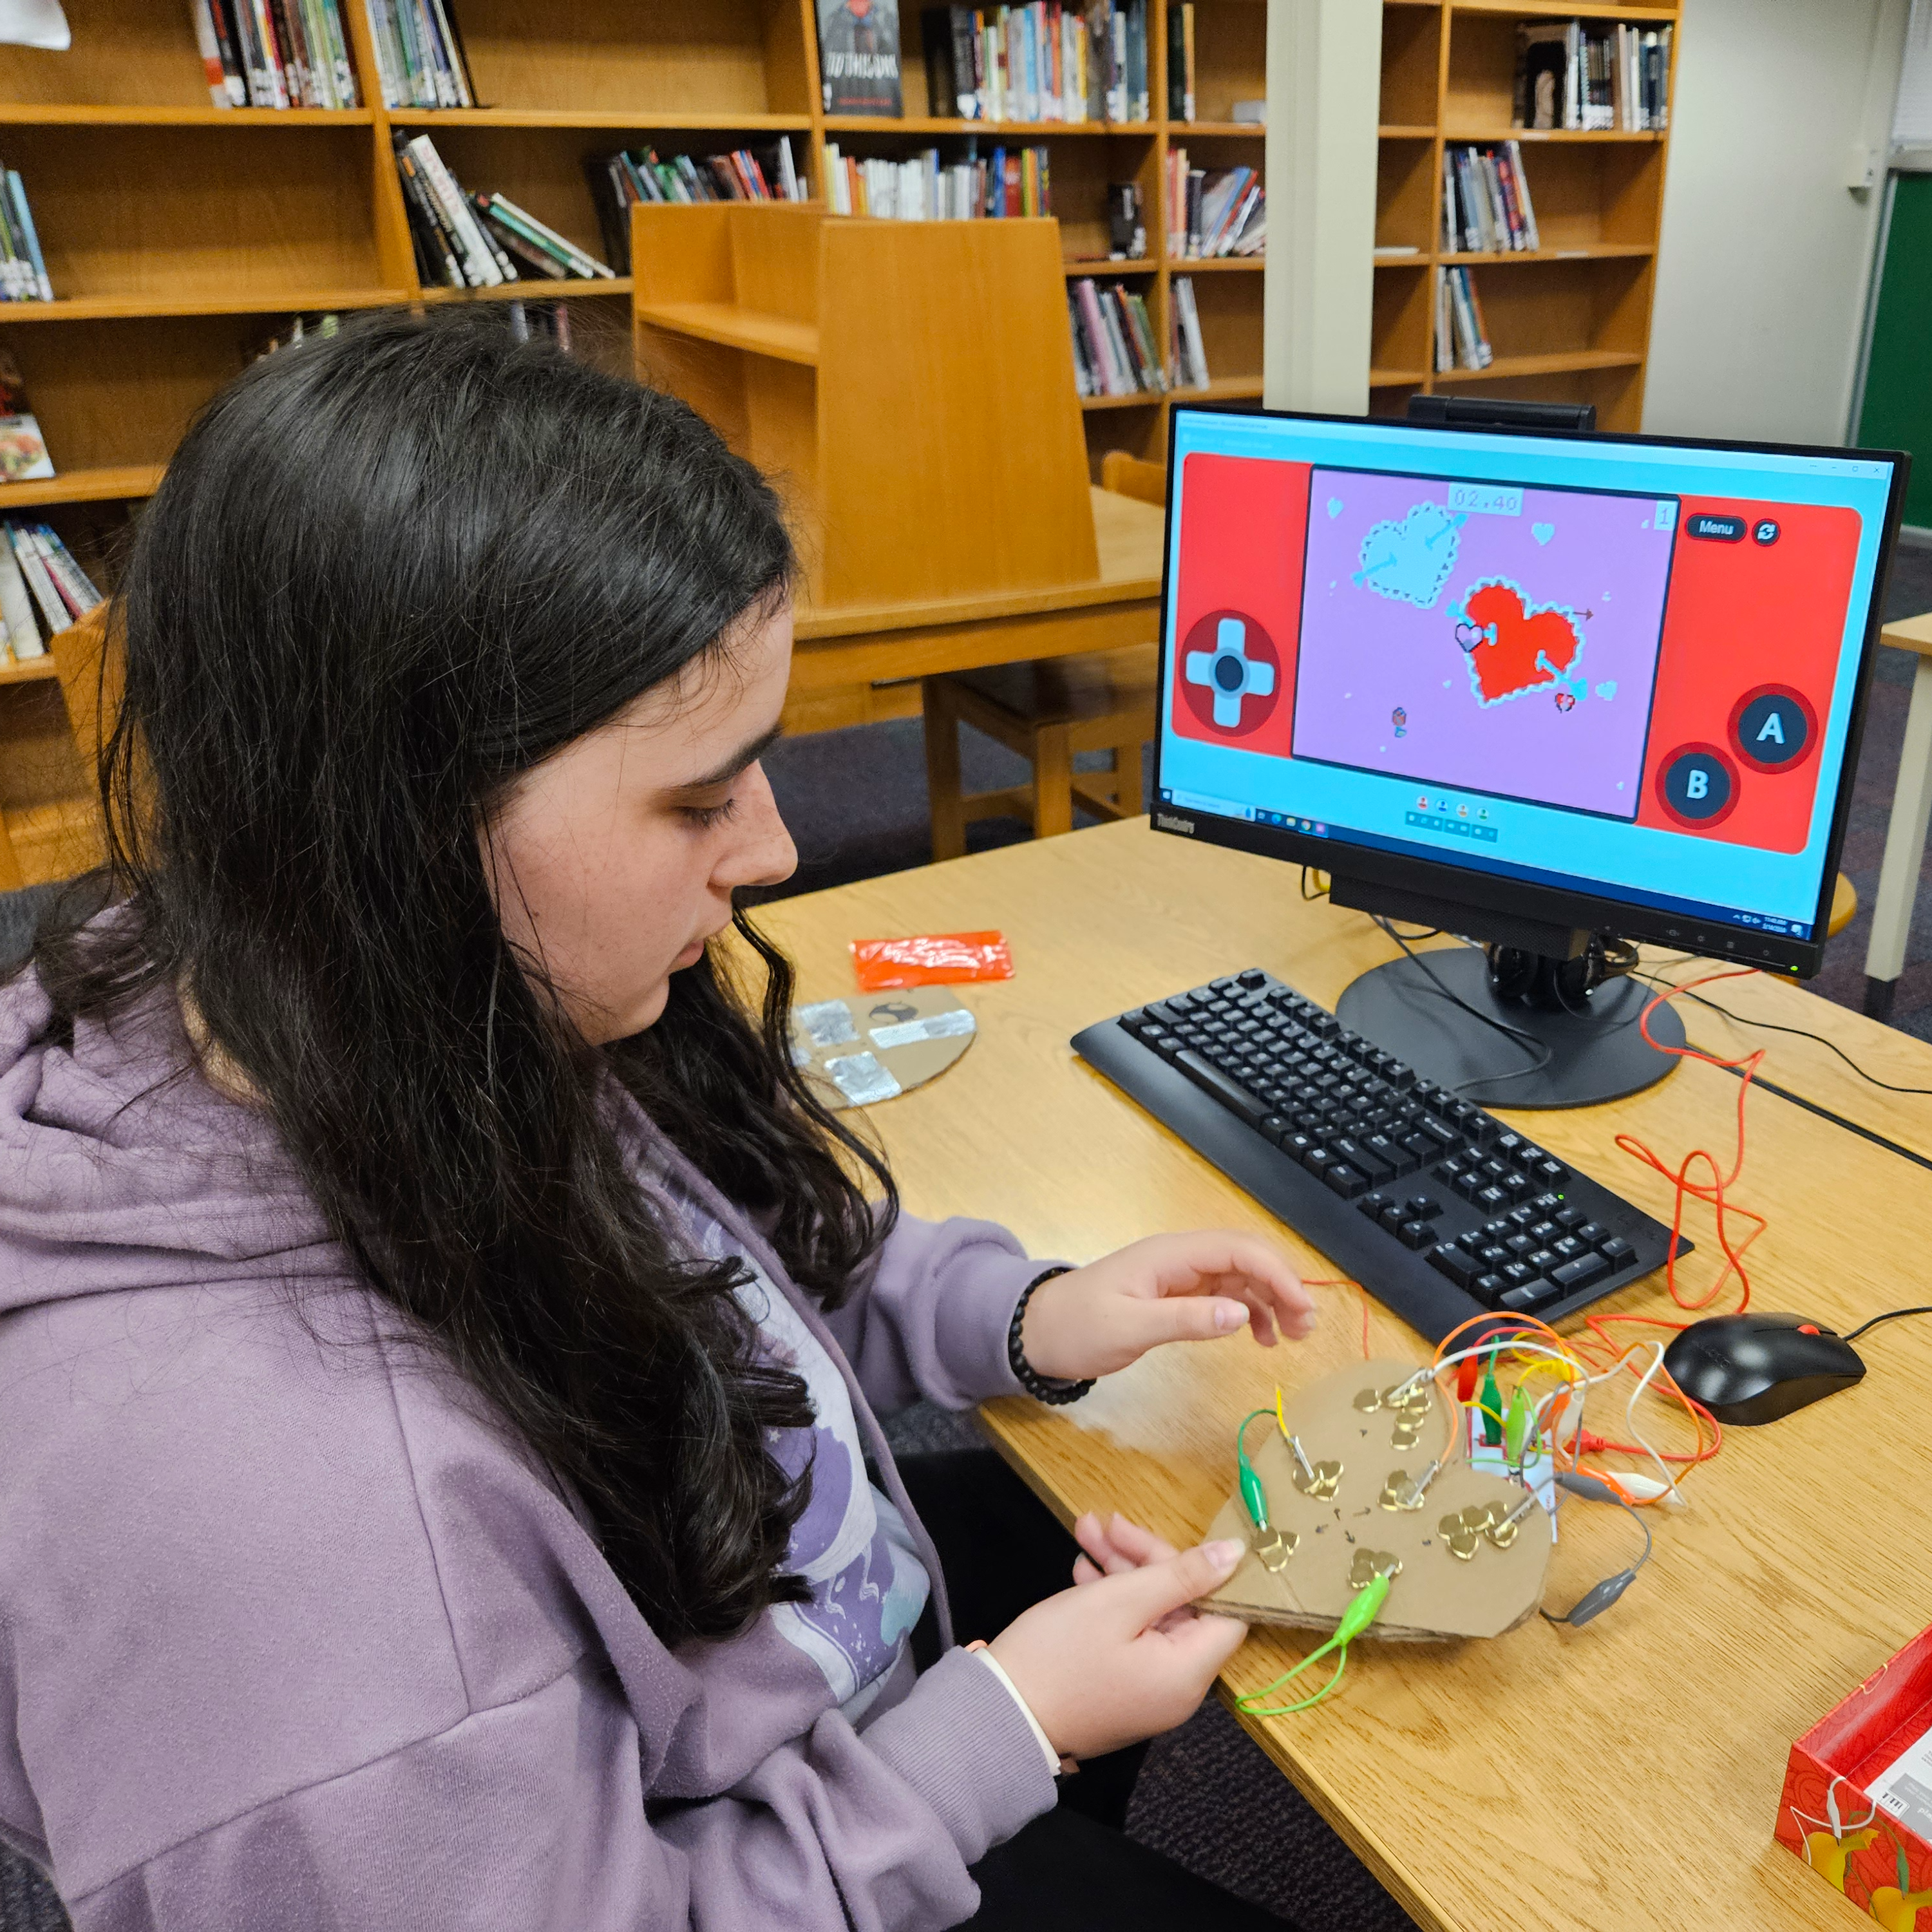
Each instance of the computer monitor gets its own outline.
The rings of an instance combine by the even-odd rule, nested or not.
[[[1337,1011],[1428,1075],[1498,1105],[1567,1106],[1633,1091],[1669,1069],[1634,1025],[1649,992],[1613,976],[1621,940],[1645,940],[1806,976],[1820,968],[1907,459],[1898,454],[1445,426],[1179,404],[1173,410],[1154,828],[1325,871],[1337,902],[1432,926],[1486,945],[1400,958],[1352,986]]]

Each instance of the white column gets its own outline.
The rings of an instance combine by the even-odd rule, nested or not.
[[[1268,406],[1350,415],[1366,412],[1372,310],[1382,12],[1380,0],[1269,0],[1266,176],[1268,203],[1264,292],[1264,400]]]
[[[1873,917],[1866,969],[1868,983],[1867,1011],[1873,1011],[1874,1001],[1889,1009],[1889,990],[1876,991],[1869,982],[1895,982],[1903,970],[1932,806],[1932,656],[1921,656],[1917,664]]]

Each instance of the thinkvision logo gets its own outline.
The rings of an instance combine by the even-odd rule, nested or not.
[[[1192,835],[1196,829],[1194,821],[1163,812],[1156,812],[1155,824],[1160,829]]]

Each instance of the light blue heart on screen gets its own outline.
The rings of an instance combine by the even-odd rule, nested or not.
[[[1342,499],[1331,496],[1327,502],[1327,512],[1331,520],[1339,516],[1345,506]]]
[[[1532,525],[1532,533],[1535,541],[1540,545],[1546,545],[1555,534],[1554,525],[1546,523],[1538,523]]]

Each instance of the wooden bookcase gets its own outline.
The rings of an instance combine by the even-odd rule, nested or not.
[[[1370,377],[1372,414],[1400,415],[1413,393],[1481,392],[1500,396],[1594,402],[1604,429],[1635,431],[1640,425],[1669,134],[1538,131],[1510,127],[1517,22],[1570,18],[1673,28],[1673,69],[1682,26],[1677,4],[1573,6],[1550,0],[1384,0],[1376,245],[1414,248],[1415,254],[1376,258]],[[1498,255],[1443,252],[1441,179],[1447,144],[1520,141],[1543,244],[1538,250]],[[1434,374],[1435,276],[1440,266],[1467,266],[1473,273],[1496,356],[1488,369]]]
[[[67,0],[74,44],[66,52],[0,46],[0,154],[25,178],[57,300],[0,305],[0,340],[18,360],[58,475],[47,481],[0,485],[0,512],[30,510],[52,522],[84,563],[110,578],[132,512],[150,493],[190,418],[292,315],[470,300],[567,298],[577,350],[615,370],[632,366],[631,281],[526,282],[473,292],[419,286],[392,155],[392,129],[428,130],[465,186],[501,190],[599,256],[604,247],[583,164],[622,146],[703,154],[790,135],[815,190],[823,180],[826,135],[856,155],[963,152],[966,140],[1048,146],[1065,274],[1125,278],[1145,293],[1164,347],[1174,274],[1192,273],[1216,397],[1258,397],[1262,364],[1261,260],[1184,263],[1165,258],[1164,157],[1184,146],[1197,166],[1262,165],[1264,130],[1228,120],[1234,101],[1264,95],[1266,0],[1197,0],[1197,122],[1167,118],[1166,0],[1149,0],[1150,120],[1139,125],[973,123],[929,115],[917,0],[901,0],[905,118],[837,118],[822,112],[813,0],[454,0],[482,107],[468,110],[384,110],[363,0],[340,0],[364,106],[350,111],[216,110],[209,104],[187,0]],[[0,813],[29,879],[71,869],[74,838],[91,836],[92,805],[49,658],[0,670]],[[1080,409],[1090,474],[1110,448],[1159,457],[1166,444],[1166,398],[1096,399]],[[1130,178],[1142,185],[1150,255],[1133,265],[1079,261],[1106,250],[1106,186]]]
[[[915,0],[900,0],[904,120],[898,122],[870,117],[824,117],[814,145],[829,134],[845,154],[902,158],[936,145],[944,162],[962,157],[975,138],[982,154],[992,145],[1044,146],[1048,149],[1053,211],[1060,224],[1067,280],[1090,275],[1102,288],[1119,281],[1145,297],[1163,355],[1171,339],[1172,285],[1177,276],[1192,275],[1212,382],[1208,389],[1180,392],[1180,400],[1258,398],[1262,392],[1262,257],[1191,261],[1167,256],[1166,158],[1172,149],[1186,149],[1192,166],[1214,170],[1246,165],[1264,173],[1264,128],[1230,119],[1234,102],[1266,98],[1267,0],[1196,0],[1196,122],[1168,116],[1168,0],[1148,0],[1150,118],[1144,123],[972,122],[930,114],[920,7]],[[1146,395],[1082,399],[1091,475],[1096,483],[1105,453],[1117,448],[1149,460],[1165,458],[1170,397]],[[1137,182],[1147,223],[1148,256],[1140,262],[1108,262],[1105,197],[1108,183]]]

